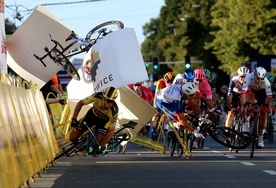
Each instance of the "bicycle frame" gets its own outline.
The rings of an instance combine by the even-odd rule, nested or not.
[[[81,135],[77,140],[66,145],[59,154],[58,153],[54,159],[54,161],[65,155],[69,157],[72,153],[76,153],[86,147],[86,151],[87,150],[89,146],[96,142],[97,145],[101,145],[97,139],[96,135],[94,132],[95,125],[94,127],[93,125],[91,129],[85,122],[83,122],[79,125],[82,126],[84,125],[89,129]],[[123,127],[114,132],[113,138],[115,141],[110,140],[110,141],[107,146],[113,146],[111,147],[107,147],[107,149],[114,148],[124,141],[127,141],[131,139],[130,133],[122,131],[125,130],[129,128],[134,129],[137,124],[138,123],[134,122],[131,121],[121,126]],[[104,155],[109,152],[114,150],[108,150],[102,155]],[[93,142],[89,143],[89,139],[93,140]],[[122,134],[123,136],[124,137],[120,138],[119,138]],[[86,144],[88,143],[89,145]]]

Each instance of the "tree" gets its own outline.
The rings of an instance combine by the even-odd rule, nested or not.
[[[276,27],[275,22],[276,15],[275,10],[271,8],[269,0],[260,1],[258,0],[232,0],[226,1],[222,0],[218,0],[211,10],[211,15],[213,16],[212,23],[212,29],[211,33],[214,37],[212,41],[204,46],[205,48],[211,50],[221,62],[220,68],[230,74],[234,74],[241,65],[250,60],[256,59],[258,55],[275,54],[275,42],[271,41],[276,41],[275,30]]]
[[[17,27],[16,28],[15,23],[11,22],[7,17],[5,20],[5,30],[6,34],[12,34],[16,31]]]

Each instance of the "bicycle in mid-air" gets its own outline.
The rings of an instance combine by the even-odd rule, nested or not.
[[[85,126],[89,129],[81,135],[76,141],[70,142],[64,146],[62,147],[61,152],[56,155],[54,159],[54,161],[65,155],[69,157],[71,154],[79,152],[85,150],[88,154],[93,153],[93,151],[88,149],[91,149],[94,143],[98,145],[100,144],[99,143],[96,137],[96,133],[95,126],[91,126],[93,127],[91,128],[85,123],[87,122],[82,122],[78,125],[81,126]],[[114,134],[108,143],[106,148],[103,154],[104,155],[112,151],[119,146],[122,142],[131,140],[131,133],[126,129],[134,129],[137,124],[136,122],[130,121],[127,123],[122,125],[122,127],[115,131]],[[121,148],[117,151],[121,152]]]
[[[60,66],[73,78],[80,81],[80,77],[76,69],[73,65],[69,60],[68,58],[72,57],[73,56],[84,52],[88,52],[91,47],[95,44],[96,44],[98,40],[102,38],[108,34],[113,32],[124,28],[124,24],[120,21],[116,20],[112,21],[108,21],[98,25],[88,32],[85,38],[82,38],[77,35],[76,35],[74,31],[71,31],[71,33],[65,40],[66,42],[72,40],[73,38],[73,41],[65,47],[62,46],[58,41],[53,39],[51,35],[49,33],[50,39],[54,44],[54,48],[53,46],[50,50],[48,47],[44,47],[44,51],[47,53],[41,57],[37,56],[39,55],[34,54],[34,57],[38,60],[46,67],[44,60],[47,56],[48,57],[55,63]],[[76,43],[80,43],[79,47],[71,49]]]

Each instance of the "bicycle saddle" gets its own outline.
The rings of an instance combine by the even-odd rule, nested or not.
[[[137,123],[133,121],[129,121],[128,123],[122,125],[123,127],[128,128],[134,129],[137,124]]]

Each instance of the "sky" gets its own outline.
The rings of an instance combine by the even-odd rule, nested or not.
[[[10,21],[15,22],[16,26],[20,26],[27,18],[33,11],[29,11],[34,8],[38,5],[55,3],[86,2],[86,3],[71,4],[53,5],[45,5],[44,8],[46,9],[59,19],[66,25],[73,30],[78,34],[84,36],[94,27],[104,22],[111,20],[119,20],[123,22],[126,27],[133,27],[135,31],[138,41],[140,45],[145,39],[142,28],[145,23],[150,22],[150,19],[159,17],[160,13],[161,7],[165,5],[164,0],[107,0],[91,2],[87,2],[83,0],[14,0],[5,0],[5,4],[11,8],[5,8],[5,18],[9,18]],[[16,7],[18,11],[23,17],[22,22],[14,18]]]

